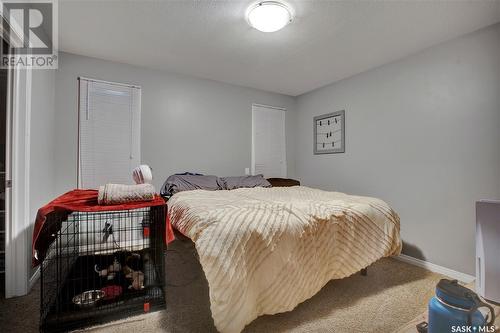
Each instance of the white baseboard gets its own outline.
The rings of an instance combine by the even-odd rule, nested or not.
[[[29,280],[28,288],[28,292],[32,289],[35,283],[36,283],[40,276],[40,266],[39,266]]]
[[[417,266],[428,270],[437,273],[444,275],[450,278],[455,279],[463,283],[467,284],[472,282],[475,280],[475,276],[474,276],[460,272],[441,266],[419,259],[404,254],[400,254],[400,255],[394,258],[403,262]]]

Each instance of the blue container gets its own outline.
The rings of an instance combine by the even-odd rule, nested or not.
[[[479,327],[490,326],[494,320],[494,313],[492,307],[481,301],[477,295],[469,289],[459,285],[456,280],[450,280],[442,279],[438,284],[436,288],[436,295],[430,300],[428,310],[428,333],[438,333],[463,332],[462,328],[470,327],[471,332],[479,332]],[[477,309],[481,307],[487,307],[491,312],[490,318],[485,318],[482,313]]]

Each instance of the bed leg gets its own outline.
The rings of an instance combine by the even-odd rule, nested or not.
[[[361,268],[361,275],[363,276],[367,276],[367,268],[363,268],[362,270]]]

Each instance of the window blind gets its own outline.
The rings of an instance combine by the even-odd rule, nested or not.
[[[141,101],[141,89],[138,87],[79,78],[79,148],[78,183],[79,188],[96,188],[107,183],[117,183],[128,184],[132,183],[132,169],[140,164],[140,123]]]
[[[277,177],[286,178],[287,171],[286,164],[285,116],[285,110],[283,109],[257,105],[252,105],[252,174],[263,174],[266,178]]]

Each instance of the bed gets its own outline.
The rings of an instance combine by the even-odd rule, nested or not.
[[[384,201],[374,198],[349,195],[337,192],[329,192],[302,186],[265,188],[261,187],[211,191],[203,190],[194,190],[175,193],[168,202],[169,218],[173,227],[194,242],[201,264],[209,285],[210,307],[216,328],[223,333],[241,332],[246,325],[259,316],[289,311],[314,295],[330,280],[347,277],[365,268],[380,258],[399,254],[402,247],[399,230],[399,217]]]

